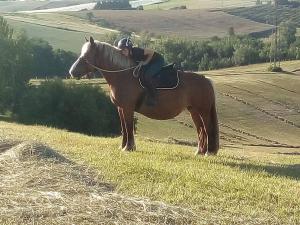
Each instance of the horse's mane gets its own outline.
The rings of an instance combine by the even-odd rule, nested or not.
[[[95,41],[96,44],[101,56],[103,59],[107,59],[112,64],[117,66],[121,68],[127,68],[131,67],[135,65],[135,62],[131,59],[121,54],[120,49],[116,48],[118,47],[113,46],[108,43],[104,42]]]

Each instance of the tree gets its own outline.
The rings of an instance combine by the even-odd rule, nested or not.
[[[288,48],[294,41],[295,43],[296,38],[297,26],[294,24],[290,22],[284,22],[280,24],[280,36],[281,42],[285,43],[287,46]]]
[[[256,5],[262,5],[262,0],[256,0]]]
[[[27,84],[30,78],[37,76],[39,77],[63,75],[64,76],[68,73],[68,69],[75,60],[77,56],[73,53],[60,50],[53,50],[49,43],[40,39],[28,39],[25,34],[18,35],[14,35],[13,29],[10,28],[5,20],[0,16],[0,96],[0,112],[13,111],[18,103],[18,99],[23,95],[26,90]]]
[[[234,27],[230,27],[228,30],[228,34],[230,37],[235,35]]]
[[[234,54],[234,58],[236,65],[245,65],[257,62],[259,58],[259,52],[255,49],[252,48],[248,46],[242,46],[236,50]]]
[[[31,67],[32,57],[28,49],[28,45],[27,38],[23,35],[16,36],[13,40],[13,29],[10,28],[5,20],[1,16],[0,18],[0,80],[0,111],[3,112],[10,110],[14,108],[17,100],[22,94],[28,80],[29,80]]]
[[[91,20],[95,17],[93,13],[92,12],[88,12],[87,14],[86,12],[86,15],[89,21],[93,21]]]
[[[9,27],[7,22],[4,18],[0,16],[0,38],[2,39],[11,40],[12,38],[13,33],[13,29]]]

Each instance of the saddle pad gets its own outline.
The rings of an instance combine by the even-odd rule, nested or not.
[[[162,69],[159,73],[155,75],[153,79],[156,89],[160,89],[160,90],[164,89],[166,90],[170,89],[174,89],[178,87],[179,83],[179,79],[178,70],[174,68],[174,64],[163,67]],[[144,89],[146,85],[144,83],[144,74],[143,74],[139,76],[139,80],[140,84]]]

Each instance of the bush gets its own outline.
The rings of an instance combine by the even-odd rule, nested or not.
[[[269,66],[268,69],[269,72],[282,72],[283,71],[281,67],[275,66]]]
[[[240,66],[241,65],[246,65],[251,64],[257,62],[258,62],[259,58],[259,52],[256,50],[248,46],[243,46],[239,48],[234,52],[234,58],[235,64]]]
[[[94,87],[86,85],[66,84],[59,80],[43,82],[40,86],[30,86],[26,92],[20,100],[20,103],[16,109],[15,113],[17,121],[28,124],[39,124],[66,129],[72,131],[79,132],[91,135],[100,135],[104,136],[116,134],[119,134],[120,130],[119,120],[117,111],[103,91],[97,87]]]

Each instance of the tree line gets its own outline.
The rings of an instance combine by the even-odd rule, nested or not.
[[[117,110],[111,103],[107,95],[102,91],[100,87],[86,86],[82,85],[78,86],[73,83],[66,83],[61,80],[53,80],[45,81],[40,85],[36,86],[29,83],[29,79],[34,78],[56,77],[65,78],[70,67],[77,57],[76,54],[59,49],[55,51],[46,41],[39,39],[30,39],[23,35],[16,35],[4,19],[0,16],[0,114],[10,114],[15,121],[27,124],[39,124],[66,129],[72,131],[85,133],[91,135],[110,135],[119,134],[120,128]]]
[[[121,37],[127,36],[131,36],[135,44],[141,47],[145,47],[154,49],[164,55],[166,61],[170,63],[174,62],[186,70],[199,71],[216,69],[234,66],[246,65],[256,63],[269,62],[274,54],[274,39],[273,35],[268,38],[262,39],[246,35],[235,35],[234,28],[229,28],[227,37],[222,38],[216,37],[204,40],[190,40],[181,38],[167,37],[153,37],[148,33],[142,33],[139,39],[129,33],[111,34],[106,36],[106,40],[112,44],[117,42]],[[280,36],[278,60],[289,60],[300,59],[300,37],[296,37],[296,25],[287,22],[280,25]]]
[[[70,67],[76,58],[76,54],[61,49],[55,50],[46,41],[39,39],[30,39],[24,34],[17,35],[2,16],[0,19],[0,52],[1,50],[0,59],[0,112],[7,108],[12,108],[16,99],[19,98],[23,90],[30,78],[36,77],[40,78],[48,76],[58,76],[65,77],[68,73]]]

